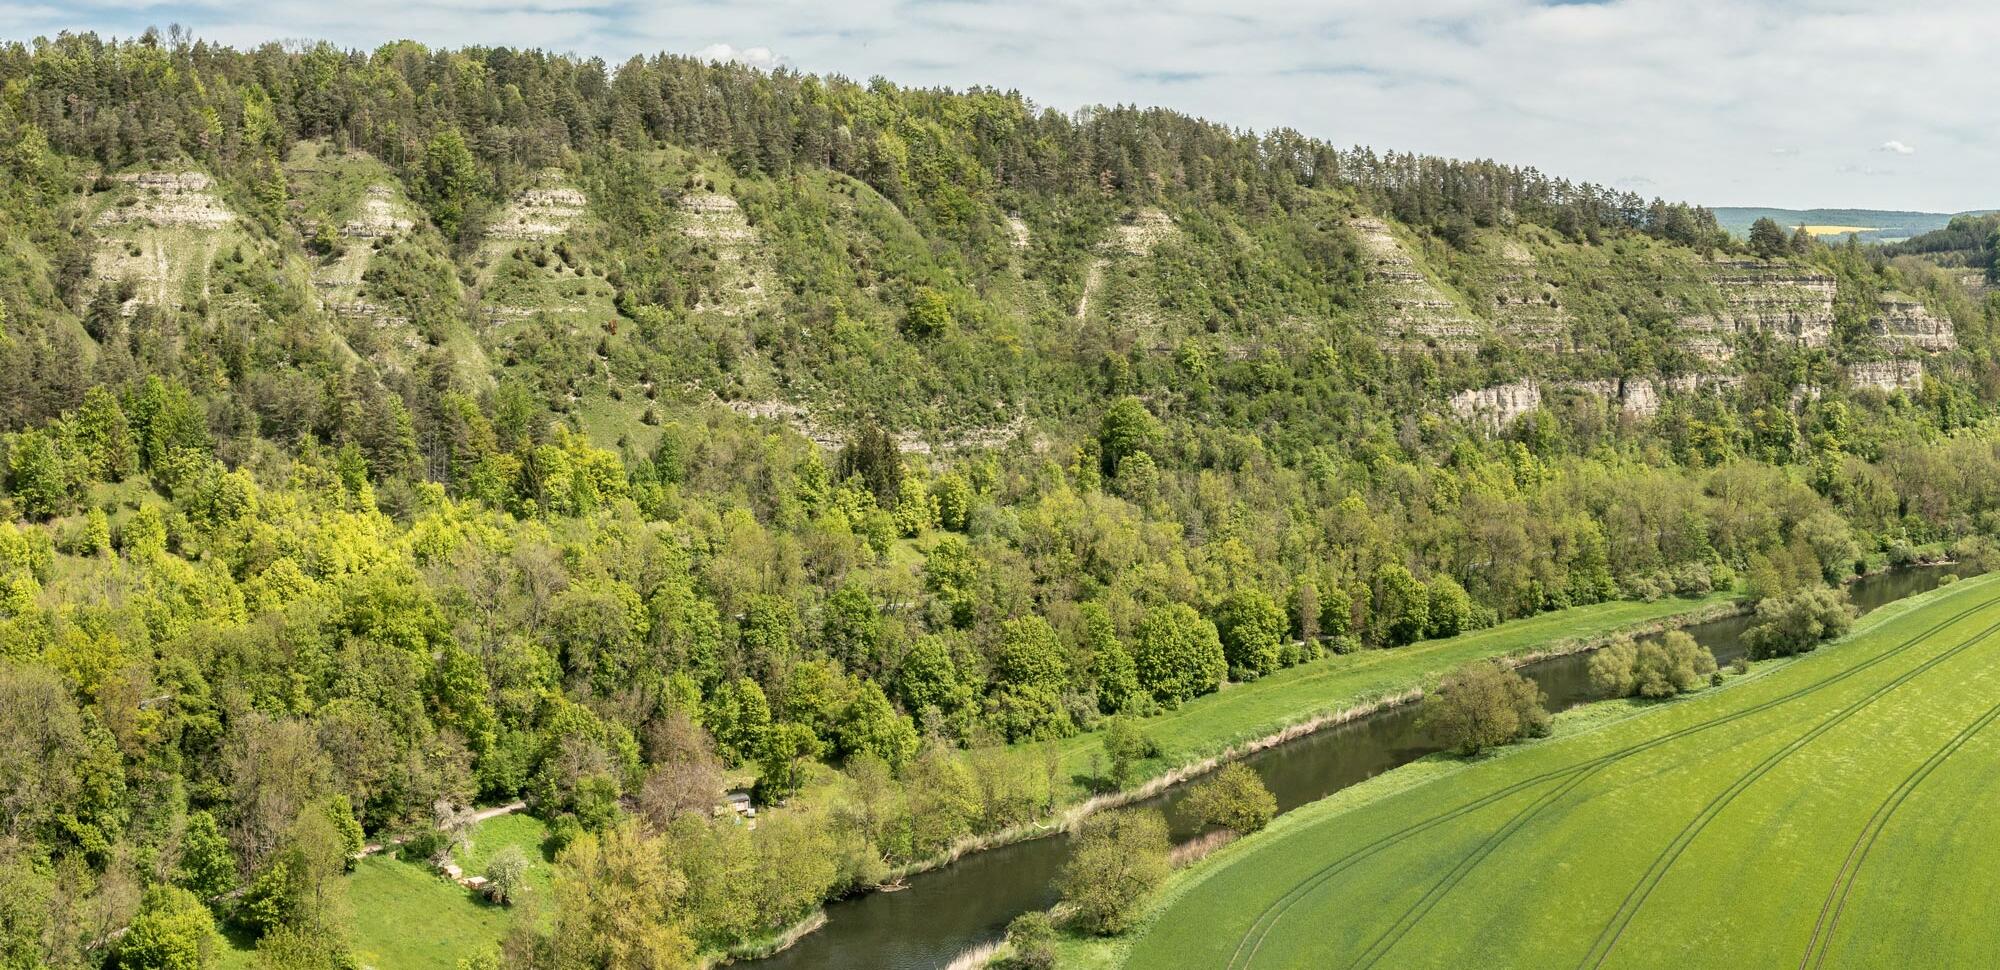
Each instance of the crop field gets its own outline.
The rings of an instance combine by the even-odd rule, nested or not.
[[[1846,640],[1679,702],[1599,705],[1578,729],[1465,766],[1426,762],[1401,785],[1386,775],[1371,795],[1307,807],[1183,875],[1129,946],[1128,967],[1985,967],[2000,945],[1988,887],[2000,854],[2000,731],[1987,730],[2000,715],[2000,579],[1989,577],[1951,585],[1871,614]]]

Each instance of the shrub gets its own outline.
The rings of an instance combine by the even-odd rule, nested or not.
[[[1142,901],[1169,873],[1167,828],[1157,810],[1123,810],[1102,813],[1088,817],[1077,830],[1073,852],[1057,881],[1062,900],[1072,908],[1077,926],[1087,932],[1107,936],[1129,929]]]
[[[1035,910],[1016,917],[1008,926],[1006,940],[1012,952],[1004,964],[1010,970],[1048,970],[1056,965],[1056,929],[1048,913]]]
[[[1846,602],[1845,591],[1824,587],[1813,587],[1794,590],[1759,602],[1756,612],[1757,622],[1746,635],[1753,656],[1760,659],[1794,654],[1812,650],[1821,642],[1838,636],[1847,630],[1852,620],[1852,607]]]
[[[1266,826],[1277,812],[1276,800],[1255,771],[1239,761],[1225,766],[1193,789],[1185,805],[1185,811],[1204,826],[1218,826],[1245,836]]]
[[[1697,688],[1718,669],[1712,653],[1683,631],[1675,630],[1658,639],[1637,642],[1622,636],[1591,656],[1588,673],[1594,689],[1604,697],[1644,696],[1654,698],[1671,696]]]
[[[1637,645],[1630,637],[1622,636],[1591,654],[1587,666],[1589,679],[1594,692],[1601,697],[1627,697],[1634,691],[1633,666],[1637,656]]]
[[[525,886],[525,880],[530,864],[525,852],[518,845],[508,845],[495,854],[488,863],[483,874],[487,881],[484,889],[489,898],[503,904],[510,904],[516,900]]]
[[[1638,645],[1632,672],[1634,688],[1640,696],[1654,698],[1671,696],[1696,689],[1717,669],[1711,652],[1697,643],[1690,634],[1676,630],[1668,633],[1659,640],[1647,640]]]
[[[1447,674],[1423,702],[1422,722],[1449,748],[1467,756],[1527,736],[1545,736],[1549,723],[1541,689],[1512,669],[1492,661],[1474,661]]]
[[[1104,752],[1110,764],[1110,782],[1114,788],[1123,788],[1133,780],[1134,769],[1138,760],[1157,754],[1157,746],[1137,726],[1130,717],[1114,716],[1105,720],[1102,733]]]

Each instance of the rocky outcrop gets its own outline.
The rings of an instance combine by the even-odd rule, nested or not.
[[[1475,349],[1488,332],[1488,325],[1468,314],[1425,276],[1388,224],[1374,217],[1363,217],[1352,223],[1365,251],[1374,305],[1375,330],[1399,349],[1435,348],[1451,352],[1468,352]]]
[[[164,307],[181,307],[193,285],[204,299],[210,295],[205,272],[216,256],[224,233],[236,221],[233,212],[212,192],[213,184],[208,175],[193,171],[131,173],[117,179],[121,186],[113,204],[101,211],[94,222],[100,230],[99,245],[93,261],[93,275],[105,280],[128,280],[135,284],[134,296],[123,307],[125,314],[133,313],[141,302]]]
[[[1885,393],[1914,392],[1921,389],[1923,384],[1923,365],[1914,360],[1891,360],[1887,361],[1856,362],[1847,368],[1848,381],[1856,388],[1880,390]]]
[[[1020,216],[1011,213],[1005,216],[1005,224],[1012,244],[1016,249],[1023,250],[1028,248],[1032,239],[1030,228]]]
[[[121,176],[118,180],[135,190],[133,195],[101,213],[96,223],[101,226],[141,224],[162,227],[181,226],[202,229],[213,229],[234,221],[234,215],[211,191],[212,181],[206,174],[184,171],[180,172],[147,172]]]
[[[1512,383],[1462,391],[1452,397],[1450,403],[1454,413],[1463,419],[1481,422],[1494,429],[1504,428],[1521,416],[1541,407],[1542,397],[1540,386],[1533,382],[1524,380]]]
[[[1147,256],[1162,242],[1174,236],[1178,231],[1171,218],[1163,211],[1156,208],[1143,208],[1134,213],[1114,228],[1113,242],[1117,250],[1126,255],[1142,257]]]
[[[552,169],[543,172],[535,185],[521,191],[487,230],[489,240],[530,241],[546,239],[561,235],[583,214],[588,200],[580,190],[568,185],[560,171]]]
[[[1834,320],[1833,303],[1837,286],[1833,276],[1755,261],[1722,261],[1713,266],[1710,281],[1719,291],[1720,305],[1714,312],[1684,316],[1679,322],[1686,348],[1697,357],[1711,363],[1721,363],[1733,356],[1733,337],[1757,332],[1804,347],[1823,347],[1830,341]]]
[[[728,195],[705,190],[688,193],[680,202],[683,234],[706,245],[715,258],[714,291],[705,295],[697,309],[732,316],[751,312],[764,303],[767,273],[759,234],[745,216],[736,200]]]
[[[410,230],[415,224],[396,199],[389,186],[377,184],[369,186],[364,195],[359,213],[341,226],[340,234],[346,238],[371,240],[396,237]]]
[[[1662,383],[1665,389],[1673,393],[1685,395],[1707,392],[1721,392],[1734,389],[1743,383],[1743,376],[1735,374],[1714,373],[1686,374],[1665,379]]]
[[[1650,418],[1658,412],[1660,405],[1659,393],[1653,382],[1644,378],[1625,379],[1621,388],[1621,404],[1625,412],[1640,417]]]
[[[1870,321],[1872,330],[1892,349],[1931,352],[1950,350],[1956,347],[1955,330],[1950,319],[1932,314],[1920,300],[1899,294],[1888,294],[1878,300],[1876,311]]]
[[[1565,382],[1561,387],[1566,390],[1617,403],[1622,412],[1638,417],[1652,417],[1659,409],[1658,390],[1650,379],[1643,378],[1603,379]]]
[[[1114,227],[1110,235],[1098,248],[1098,253],[1087,267],[1084,284],[1075,312],[1077,322],[1087,320],[1092,305],[1099,293],[1112,260],[1120,258],[1146,258],[1161,243],[1179,233],[1170,216],[1156,208],[1143,208],[1128,216]],[[1135,309],[1126,323],[1150,321],[1150,313]],[[1025,233],[1027,227],[1022,224],[1020,232]]]
[[[1558,352],[1570,347],[1574,319],[1564,306],[1558,288],[1539,275],[1537,261],[1528,248],[1513,238],[1505,238],[1499,247],[1500,257],[1506,269],[1493,279],[1495,290],[1491,316],[1497,333],[1512,338],[1526,349],[1541,352]]]

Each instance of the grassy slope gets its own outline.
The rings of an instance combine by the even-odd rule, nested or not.
[[[1380,964],[1400,966],[1572,966],[1589,952],[1636,886],[1651,885],[1606,966],[1761,966],[1796,963],[1844,860],[1883,799],[1966,726],[1976,723],[2000,688],[2000,641],[1976,638],[2000,621],[2000,578],[1959,583],[1872,614],[1846,642],[1679,703],[1598,705],[1555,738],[1465,766],[1436,762],[1402,770],[1283,818],[1272,829],[1177,877],[1143,933],[1128,944],[1071,947],[1074,965],[1223,966],[1266,907],[1363,846],[1388,837],[1386,846],[1302,894],[1258,949],[1255,966],[1346,966],[1397,926],[1409,926]],[[2000,793],[1990,767],[2000,736],[1979,734],[1940,766],[1890,819],[1859,877],[1833,940],[1832,962],[1849,966],[1972,965],[2000,944],[1994,923],[1978,919],[1977,873],[1992,865],[1990,809]],[[1621,755],[1565,793],[1556,779],[1529,785],[1408,838],[1408,829],[1515,785],[1608,754]],[[1696,735],[1642,747],[1675,731],[1704,725]]]
[[[1728,602],[1732,594],[1717,594],[1699,599],[1667,599],[1652,603],[1617,601],[1549,613],[1449,639],[1332,657],[1283,671],[1253,683],[1234,685],[1143,722],[1143,728],[1161,747],[1161,756],[1140,763],[1138,777],[1149,778],[1305,721],[1422,687],[1449,669],[1472,659],[1551,650],[1683,613],[1716,608]],[[1095,731],[1060,741],[1060,778],[1070,784],[1066,797],[1080,797],[1103,748]],[[1043,755],[1033,746],[1017,746],[1013,755],[1039,764]]]
[[[491,904],[426,867],[383,854],[363,859],[347,882],[347,903],[351,915],[349,941],[362,966],[390,970],[455,970],[459,960],[496,946],[519,919],[537,919],[548,910],[537,903],[548,894],[552,871],[542,845],[548,833],[542,821],[520,814],[489,819],[475,828],[469,846],[456,853],[456,859],[469,875],[481,872],[486,862],[505,845],[519,845],[531,859],[526,897],[512,908]],[[220,961],[221,970],[255,967],[254,949],[249,940],[233,940]]]

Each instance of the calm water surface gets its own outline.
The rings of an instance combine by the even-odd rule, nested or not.
[[[783,953],[749,964],[760,970],[873,970],[926,970],[944,966],[966,949],[999,938],[1015,915],[1053,905],[1057,898],[1052,883],[1068,856],[1069,839],[1053,836],[972,854],[946,867],[911,877],[905,890],[864,895],[827,906],[828,924]],[[1415,704],[1393,708],[1281,744],[1244,758],[1273,793],[1282,813],[1442,749],[1419,724]],[[1561,711],[1595,699],[1587,675],[1588,654],[1578,653],[1538,662],[1519,669],[1544,689],[1550,711]],[[1935,587],[1955,566],[1906,568],[1860,579],[1849,586],[1851,601],[1863,612]],[[1746,615],[1686,627],[1724,666],[1747,653],[1744,635],[1751,623]],[[1176,841],[1199,834],[1177,808],[1189,789],[1184,784],[1139,804],[1164,809]]]

